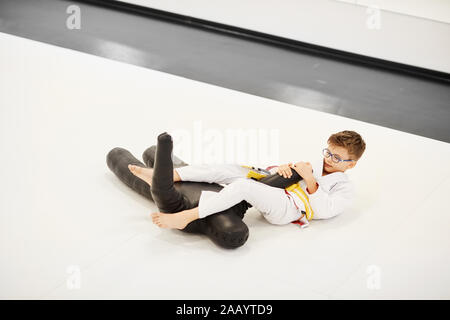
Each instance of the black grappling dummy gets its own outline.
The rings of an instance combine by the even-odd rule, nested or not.
[[[172,154],[173,146],[172,137],[166,132],[159,134],[156,146],[150,146],[142,155],[145,165],[133,156],[128,150],[118,147],[112,149],[107,155],[107,164],[111,171],[125,184],[141,195],[155,202],[161,213],[173,213],[199,206],[198,204],[202,190],[218,192],[224,187],[216,183],[196,182],[185,181],[173,182],[173,168],[189,165]],[[241,202],[221,212],[191,222],[181,231],[192,233],[198,233],[205,234],[218,245],[225,248],[236,248],[242,246],[248,238],[249,230],[247,226],[242,220],[246,211],[251,205],[245,201]],[[302,180],[301,176],[293,169],[291,178],[285,178],[276,173],[260,178],[259,182],[278,188],[285,188]],[[152,186],[151,187],[144,181],[134,175],[128,168],[129,164],[145,167],[153,168]]]

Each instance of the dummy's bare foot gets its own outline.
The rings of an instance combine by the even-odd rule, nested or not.
[[[131,172],[136,176],[148,183],[151,186],[153,171],[153,169],[149,168],[145,168],[138,166],[129,164],[128,167]]]
[[[176,213],[168,213],[170,214],[160,212],[152,213],[152,219],[153,223],[163,228],[168,228],[183,229],[191,222],[199,218],[198,215],[198,207],[192,209],[186,210]]]

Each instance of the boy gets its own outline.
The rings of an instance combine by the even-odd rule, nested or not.
[[[307,222],[312,219],[325,219],[333,217],[341,213],[352,203],[354,196],[354,188],[345,171],[354,167],[365,151],[365,142],[359,134],[353,131],[346,130],[331,135],[328,140],[328,147],[322,150],[323,158],[312,165],[308,162],[290,163],[276,167],[268,167],[271,174],[276,172],[284,177],[291,177],[293,168],[303,178],[300,182],[285,189],[272,187],[251,179],[246,178],[250,168],[237,164],[203,165],[190,165],[174,169],[173,181],[191,181],[215,183],[227,185],[219,192],[203,191],[200,198],[198,207],[170,214],[157,212],[152,214],[152,222],[163,228],[170,228],[183,229],[192,221],[225,210],[245,199],[262,214],[272,224],[282,225],[297,221]],[[152,169],[129,165],[130,171],[151,185]]]

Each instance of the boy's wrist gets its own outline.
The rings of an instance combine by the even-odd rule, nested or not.
[[[306,179],[305,178],[306,185],[307,183],[307,192],[310,194],[312,194],[316,192],[318,188],[318,184],[314,177],[313,176]]]
[[[307,184],[314,184],[316,181],[313,175],[309,175],[311,176],[308,176],[305,178],[304,179]]]

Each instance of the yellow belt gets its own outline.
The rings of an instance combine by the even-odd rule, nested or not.
[[[299,183],[295,183],[284,189],[287,191],[290,191],[295,193],[300,199],[303,203],[306,211],[306,218],[309,220],[313,219],[314,213],[309,201],[309,199],[307,195],[302,189]],[[252,166],[242,165],[242,167],[249,168],[250,170],[248,171],[247,178],[253,178],[257,180],[258,180],[266,176],[267,176],[266,170],[260,169],[262,168],[257,168]]]
[[[296,183],[284,189],[287,191],[291,191],[295,193],[300,199],[303,203],[305,207],[306,211],[306,216],[307,220],[309,220],[313,219],[314,213],[309,201],[309,199],[306,193],[301,188],[299,183]]]

